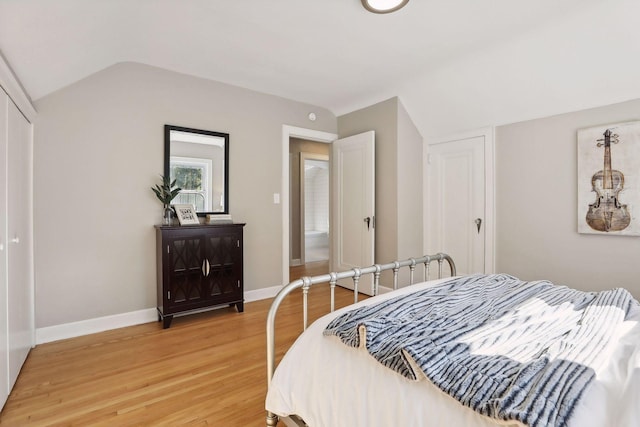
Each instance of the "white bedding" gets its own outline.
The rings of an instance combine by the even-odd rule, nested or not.
[[[487,418],[462,405],[427,381],[411,381],[378,363],[365,351],[345,346],[337,337],[326,337],[321,333],[332,318],[356,306],[350,306],[323,317],[311,325],[297,340],[277,367],[266,400],[266,408],[279,416],[300,415],[310,427],[353,427],[398,426],[409,427],[460,426],[521,426],[519,422],[507,423]],[[619,332],[619,345],[611,356],[611,362],[596,373],[596,378],[585,393],[569,423],[569,427],[623,427],[640,426],[640,312],[634,312]],[[387,298],[435,285],[446,279],[418,284],[362,301],[358,305],[368,305]]]

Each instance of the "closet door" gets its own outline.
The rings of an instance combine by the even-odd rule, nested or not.
[[[7,368],[8,364],[7,312],[8,308],[7,299],[7,257],[8,251],[7,224],[7,119],[9,98],[0,87],[0,203],[0,407],[2,407],[8,398],[9,389],[8,372]]]
[[[22,366],[33,344],[34,320],[32,246],[32,128],[30,124],[12,102],[9,102],[8,109],[8,246],[8,308],[9,388],[13,387]]]

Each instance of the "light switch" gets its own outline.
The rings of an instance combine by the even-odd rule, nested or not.
[[[273,196],[273,203],[276,204],[280,204],[280,194],[278,193],[274,193]]]

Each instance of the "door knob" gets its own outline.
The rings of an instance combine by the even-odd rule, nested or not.
[[[371,219],[370,217],[366,217],[365,219],[364,217],[364,222],[368,223],[367,224],[367,229],[370,229],[370,225]]]
[[[480,218],[476,218],[478,219],[474,219],[476,220],[474,221],[477,227],[477,230],[479,234],[480,232],[482,221],[482,219]]]

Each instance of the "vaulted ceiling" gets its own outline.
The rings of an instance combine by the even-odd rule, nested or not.
[[[637,23],[640,7],[636,0],[488,0],[411,0],[403,10],[386,16],[367,13],[358,0],[0,0],[0,50],[32,99],[38,99],[113,64],[130,60],[326,107],[337,115],[398,95],[424,136],[532,118],[640,97],[640,27]]]

